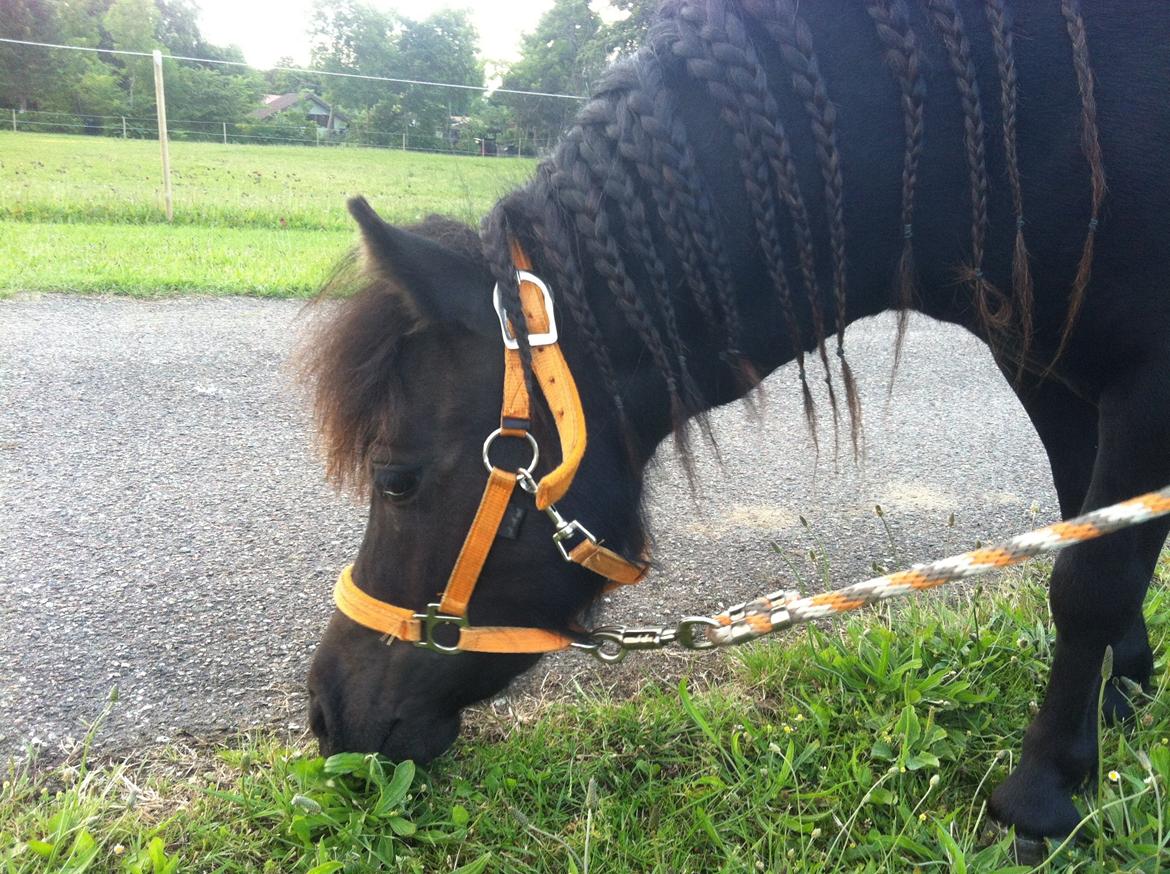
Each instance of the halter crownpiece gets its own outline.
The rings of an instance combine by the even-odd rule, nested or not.
[[[481,501],[439,602],[428,604],[423,613],[376,599],[356,586],[351,565],[342,570],[334,590],[335,606],[350,619],[368,628],[436,652],[540,653],[566,649],[578,642],[559,632],[527,627],[470,627],[467,618],[468,606],[517,484],[534,499],[534,503],[554,524],[552,540],[563,558],[610,580],[606,589],[641,582],[649,568],[631,561],[604,547],[582,523],[564,518],[554,504],[569,491],[586,449],[586,421],[576,385],[560,347],[552,296],[546,284],[531,272],[531,263],[518,243],[512,242],[512,259],[517,272],[522,313],[532,356],[532,372],[554,420],[561,449],[561,463],[538,480],[533,477],[539,458],[539,444],[530,432],[530,399],[513,319],[502,303],[498,284],[493,291],[493,304],[500,322],[505,364],[500,426],[485,438],[482,457],[489,476]],[[488,456],[491,445],[499,437],[526,439],[532,450],[532,460],[514,473],[495,467]],[[453,644],[437,638],[445,626],[459,631]]]

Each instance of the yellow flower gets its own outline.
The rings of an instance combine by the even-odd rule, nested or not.
[[[927,818],[927,814],[925,813],[920,813],[918,817],[919,821],[922,822],[926,822]]]
[[[1120,780],[1120,774],[1116,770],[1112,770],[1108,772],[1107,776],[1110,781],[1117,784]]]
[[[125,847],[120,844],[116,844],[113,848],[113,853],[118,856],[122,855],[125,851]]]

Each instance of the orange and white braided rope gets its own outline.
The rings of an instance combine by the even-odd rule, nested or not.
[[[1034,556],[1093,539],[1170,513],[1170,485],[1162,489],[1062,522],[1058,522],[1012,538],[998,545],[978,549],[854,584],[835,591],[807,597],[783,590],[729,608],[713,617],[718,626],[706,629],[707,640],[714,646],[737,644],[798,624],[844,612],[887,599],[935,587],[950,581],[980,575],[996,569],[1020,563]]]

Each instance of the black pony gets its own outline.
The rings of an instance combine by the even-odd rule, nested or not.
[[[412,229],[391,229],[360,199],[350,205],[365,237],[365,262],[348,266],[333,284],[358,289],[331,312],[306,361],[333,477],[371,491],[369,524],[353,570],[357,585],[377,598],[421,610],[444,585],[483,490],[482,441],[497,424],[503,365],[491,291],[497,281],[514,313],[518,294],[508,243],[519,241],[554,292],[564,353],[581,388],[590,446],[562,511],[589,524],[612,549],[637,557],[643,543],[639,512],[643,466],[667,434],[685,446],[687,421],[749,392],[762,376],[795,358],[810,426],[819,419],[806,383],[815,376],[830,382],[828,418],[859,443],[860,409],[846,354],[846,325],[886,309],[914,310],[964,326],[986,341],[1040,434],[1066,518],[1170,482],[1170,83],[1170,4],[1154,0],[924,0],[667,0],[643,50],[611,69],[558,148],[528,185],[497,203],[478,238],[462,225],[435,217]],[[1058,642],[1045,702],[1026,733],[1020,764],[990,798],[994,816],[1033,837],[1065,834],[1079,821],[1071,797],[1096,763],[1096,704],[1104,648],[1113,646],[1115,676],[1147,685],[1154,664],[1140,607],[1170,523],[1162,520],[1066,550],[1057,560],[1050,587]],[[357,750],[427,761],[456,737],[460,708],[495,692],[539,658],[531,655],[437,654],[403,643],[387,647],[378,635],[335,613],[311,670],[311,723],[324,751]],[[470,607],[471,625],[522,625],[573,633],[573,621],[598,595],[601,580],[556,556],[543,518],[535,516],[492,548]],[[1104,693],[1110,718],[1131,712],[1117,684]],[[548,456],[557,442],[545,416],[533,429]]]

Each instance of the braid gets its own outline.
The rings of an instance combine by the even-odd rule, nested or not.
[[[1069,305],[1057,351],[1049,365],[1050,370],[1062,354],[1068,342],[1091,276],[1095,237],[1100,209],[1107,189],[1097,126],[1097,117],[1093,75],[1088,52],[1086,34],[1078,0],[1061,0],[1061,9],[1072,44],[1073,61],[1082,102],[1081,139],[1082,150],[1089,165],[1091,178],[1091,214],[1086,238],[1069,299]]]
[[[924,102],[926,87],[924,78],[920,75],[921,61],[917,38],[909,23],[904,4],[899,0],[866,0],[867,10],[885,47],[884,59],[897,80],[902,93],[901,101],[905,136],[905,149],[903,158],[901,223],[904,242],[897,272],[897,296],[898,318],[894,358],[894,372],[898,368],[910,311],[913,307],[917,282],[913,244],[914,197],[919,159],[921,155],[924,131]]]
[[[728,359],[737,364],[740,377],[748,387],[759,383],[759,376],[740,350],[741,328],[732,273],[719,222],[705,181],[698,171],[685,126],[678,116],[669,89],[664,85],[660,64],[648,61],[638,69],[640,87],[629,92],[627,102],[630,137],[622,137],[623,142],[638,143],[648,136],[653,158],[647,168],[652,175],[661,175],[669,201],[668,213],[681,215],[666,225],[677,227],[682,238],[693,243],[710,278],[722,314]],[[707,293],[700,273],[694,269],[688,277],[695,299],[706,298]]]
[[[1010,314],[1006,299],[983,275],[984,248],[988,224],[987,196],[989,184],[985,160],[984,123],[976,73],[962,18],[953,0],[925,0],[929,14],[946,47],[950,64],[955,74],[964,116],[964,137],[969,174],[972,206],[972,225],[971,229],[972,263],[965,271],[965,278],[972,288],[979,320],[993,342],[1008,322]]]
[[[805,22],[798,16],[796,0],[753,0],[751,8],[772,38],[777,42],[782,57],[789,69],[794,88],[809,115],[824,187],[833,269],[834,295],[836,305],[837,353],[840,360],[850,416],[851,435],[855,457],[860,451],[861,408],[855,379],[845,356],[843,343],[847,319],[847,286],[844,225],[844,189],[840,155],[836,142],[836,109],[830,101],[814,48],[811,34]]]
[[[657,250],[643,204],[635,185],[634,178],[617,155],[613,141],[605,134],[597,122],[611,123],[615,108],[614,103],[597,101],[592,105],[598,117],[605,110],[605,118],[580,119],[582,134],[578,150],[591,172],[596,183],[617,207],[624,228],[623,241],[633,259],[644,268],[661,315],[668,348],[672,352],[677,366],[685,409],[689,412],[700,408],[699,393],[688,369],[684,344],[679,332],[665,265]]]
[[[484,219],[481,231],[482,249],[490,270],[500,290],[501,302],[508,313],[519,314],[523,312],[516,271],[511,255],[511,245],[512,235],[505,202],[501,201]],[[512,319],[512,325],[516,338],[527,390],[530,396],[534,396],[532,357],[525,321],[522,317]]]
[[[649,351],[666,385],[669,398],[671,417],[676,436],[680,434],[686,418],[677,380],[659,332],[641,300],[623,262],[616,238],[611,230],[609,214],[604,207],[604,193],[590,186],[590,171],[580,154],[580,144],[584,134],[581,126],[577,125],[570,131],[556,155],[557,168],[552,179],[557,198],[573,216],[575,229],[582,239],[591,258],[594,270],[605,280],[629,325],[634,328]],[[582,114],[588,114],[588,106]]]
[[[592,310],[588,305],[583,278],[569,247],[567,230],[555,199],[550,196],[552,165],[545,161],[539,168],[533,184],[534,197],[518,198],[524,206],[530,230],[539,244],[543,256],[550,264],[557,279],[556,288],[583,336],[615,407],[622,432],[627,433],[624,403],[619,390],[611,358]]]
[[[815,411],[806,373],[803,345],[786,275],[769,174],[769,166],[758,143],[750,136],[750,124],[742,107],[726,83],[723,67],[715,57],[705,37],[711,35],[693,27],[695,20],[702,22],[705,18],[702,11],[693,6],[683,6],[674,22],[675,28],[668,32],[658,31],[661,54],[669,53],[683,61],[686,71],[693,77],[707,83],[709,92],[719,105],[720,116],[731,129],[755,227],[764,256],[767,271],[778,298],[798,367],[806,418],[815,443]]]
[[[802,279],[808,301],[818,352],[825,374],[825,381],[833,415],[835,441],[839,422],[839,414],[825,342],[825,326],[820,288],[817,280],[811,223],[800,187],[794,160],[778,107],[755,49],[748,38],[743,21],[732,9],[708,0],[708,24],[703,28],[718,54],[719,60],[728,66],[727,81],[739,89],[738,94],[752,133],[760,142],[776,181],[780,196],[787,208],[793,224]]]
[[[985,10],[991,30],[1000,78],[1004,148],[1016,226],[1012,265],[1012,284],[1013,296],[1019,311],[1020,346],[1018,351],[1019,361],[1017,379],[1022,377],[1032,338],[1032,322],[1033,285],[1024,234],[1024,216],[1016,137],[1017,80],[1013,47],[1013,36],[1002,0],[985,0]]]

